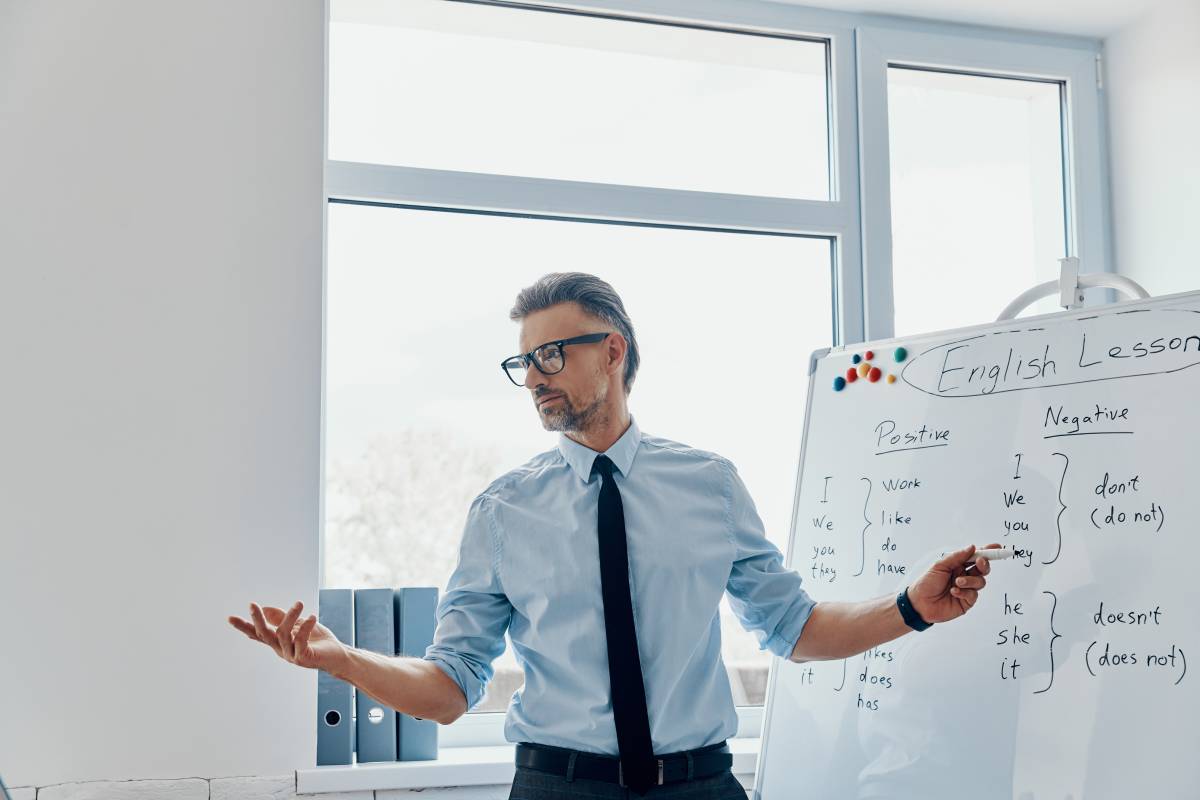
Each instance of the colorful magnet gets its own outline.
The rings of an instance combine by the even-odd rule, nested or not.
[[[872,366],[868,362],[863,362],[858,365],[858,373],[860,377],[867,377],[868,374]]]
[[[886,379],[888,384],[894,384],[897,379],[895,374],[889,374]]]
[[[847,383],[852,383],[856,381],[858,377],[858,371],[853,367],[848,369],[846,374],[845,379]]]
[[[869,361],[874,359],[874,355],[873,351],[869,350],[865,352],[865,360]]]
[[[841,391],[845,388],[846,384],[846,379],[840,376],[834,377],[833,385],[834,391]]]
[[[870,382],[876,382],[882,377],[882,371],[878,367],[874,367],[870,369],[867,377]]]
[[[859,364],[862,358],[859,354],[854,354],[852,357],[852,363],[856,365]]]
[[[896,362],[903,362],[907,357],[907,352],[906,348],[902,347],[895,348],[894,357]]]

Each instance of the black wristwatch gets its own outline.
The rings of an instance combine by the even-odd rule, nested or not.
[[[906,587],[897,597],[896,602],[903,619],[907,625],[917,631],[923,631],[930,627],[933,623],[929,623],[922,618],[912,605],[908,595],[908,588]]]

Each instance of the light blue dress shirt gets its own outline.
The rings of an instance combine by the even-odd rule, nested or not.
[[[612,711],[598,549],[597,513],[601,476],[590,473],[597,452],[562,435],[557,448],[539,455],[491,483],[470,505],[456,568],[438,605],[436,634],[424,657],[438,664],[462,689],[470,709],[480,701],[508,631],[525,679],[523,688],[514,693],[503,730],[508,741],[538,743],[615,756],[619,753]],[[654,752],[661,755],[699,747],[735,736],[738,720],[721,653],[719,600],[728,591],[733,612],[764,648],[781,657],[789,656],[814,606],[797,571],[784,569],[782,553],[768,540],[750,495],[732,463],[718,455],[640,432],[633,418],[625,432],[608,450],[623,505],[629,556],[629,582]]]

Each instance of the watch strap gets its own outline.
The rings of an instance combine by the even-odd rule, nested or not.
[[[930,627],[933,623],[929,623],[923,619],[913,606],[908,596],[908,588],[906,587],[897,597],[896,603],[904,621],[908,626],[917,631],[923,631]]]

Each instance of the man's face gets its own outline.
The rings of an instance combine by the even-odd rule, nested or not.
[[[540,420],[546,430],[563,432],[586,431],[601,414],[609,389],[609,376],[605,369],[608,349],[606,340],[598,343],[566,345],[563,349],[566,364],[561,371],[547,376],[532,365],[528,368],[524,385],[530,391]],[[520,352],[528,352],[545,343],[586,334],[612,330],[610,326],[587,315],[579,304],[567,301],[530,314],[522,320],[519,344]]]

